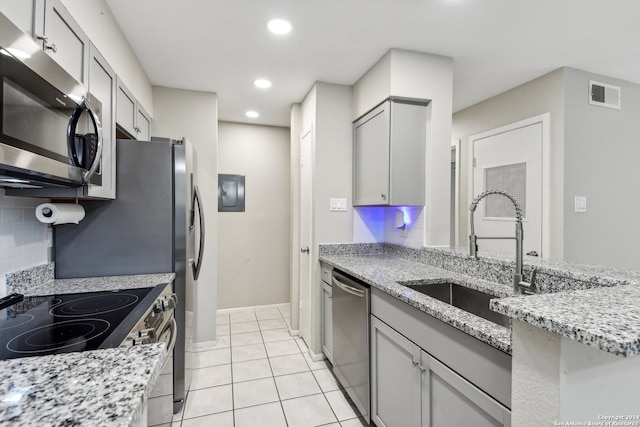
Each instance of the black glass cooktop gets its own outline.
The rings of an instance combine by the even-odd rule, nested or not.
[[[92,350],[119,346],[137,322],[156,299],[161,290],[154,288],[141,288],[113,291],[26,297],[21,301],[0,311],[0,359],[8,359],[78,351]]]

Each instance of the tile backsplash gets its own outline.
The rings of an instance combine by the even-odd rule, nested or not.
[[[0,295],[5,295],[5,274],[47,263],[49,255],[49,249],[52,245],[52,234],[49,226],[38,221],[35,216],[35,207],[48,200],[43,199],[6,196],[4,190],[0,188]]]
[[[421,248],[424,244],[424,208],[421,206],[409,206],[405,207],[356,207],[354,218],[354,243],[390,243],[413,248]],[[396,210],[400,210],[403,212],[406,224],[406,230],[400,230],[396,228]]]

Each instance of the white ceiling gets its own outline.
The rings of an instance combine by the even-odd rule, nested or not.
[[[454,62],[454,112],[563,66],[568,66],[640,84],[640,2],[634,0],[259,0],[106,0],[153,85],[217,92],[220,120],[289,127],[290,105],[302,100],[315,81],[352,85],[391,47],[450,56]],[[288,18],[294,28],[288,36],[275,36],[267,31],[265,22],[274,17]],[[258,76],[272,79],[273,87],[266,91],[255,88],[252,83]],[[243,113],[250,108],[261,113],[260,119],[247,119]]]

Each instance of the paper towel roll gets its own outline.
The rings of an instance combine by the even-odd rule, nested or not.
[[[60,224],[73,223],[77,224],[85,217],[85,211],[82,205],[71,203],[43,203],[36,207],[36,217],[40,222],[55,225]]]

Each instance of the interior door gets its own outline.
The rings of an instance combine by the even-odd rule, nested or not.
[[[484,191],[497,189],[505,191],[514,197],[519,203],[523,213],[523,247],[525,254],[534,251],[542,257],[542,199],[542,166],[543,124],[540,120],[525,124],[521,122],[485,133],[478,137],[472,137],[473,171],[472,199]],[[503,196],[491,195],[482,200],[475,212],[475,228],[477,236],[515,236],[515,211],[511,202]],[[479,239],[478,243],[479,253],[486,250],[507,253],[515,253],[515,240],[487,240]]]
[[[301,245],[299,255],[300,259],[299,280],[299,308],[300,334],[305,341],[309,344],[311,336],[311,286],[312,282],[311,278],[312,224],[312,133],[308,132],[301,138],[300,155],[300,239]]]

